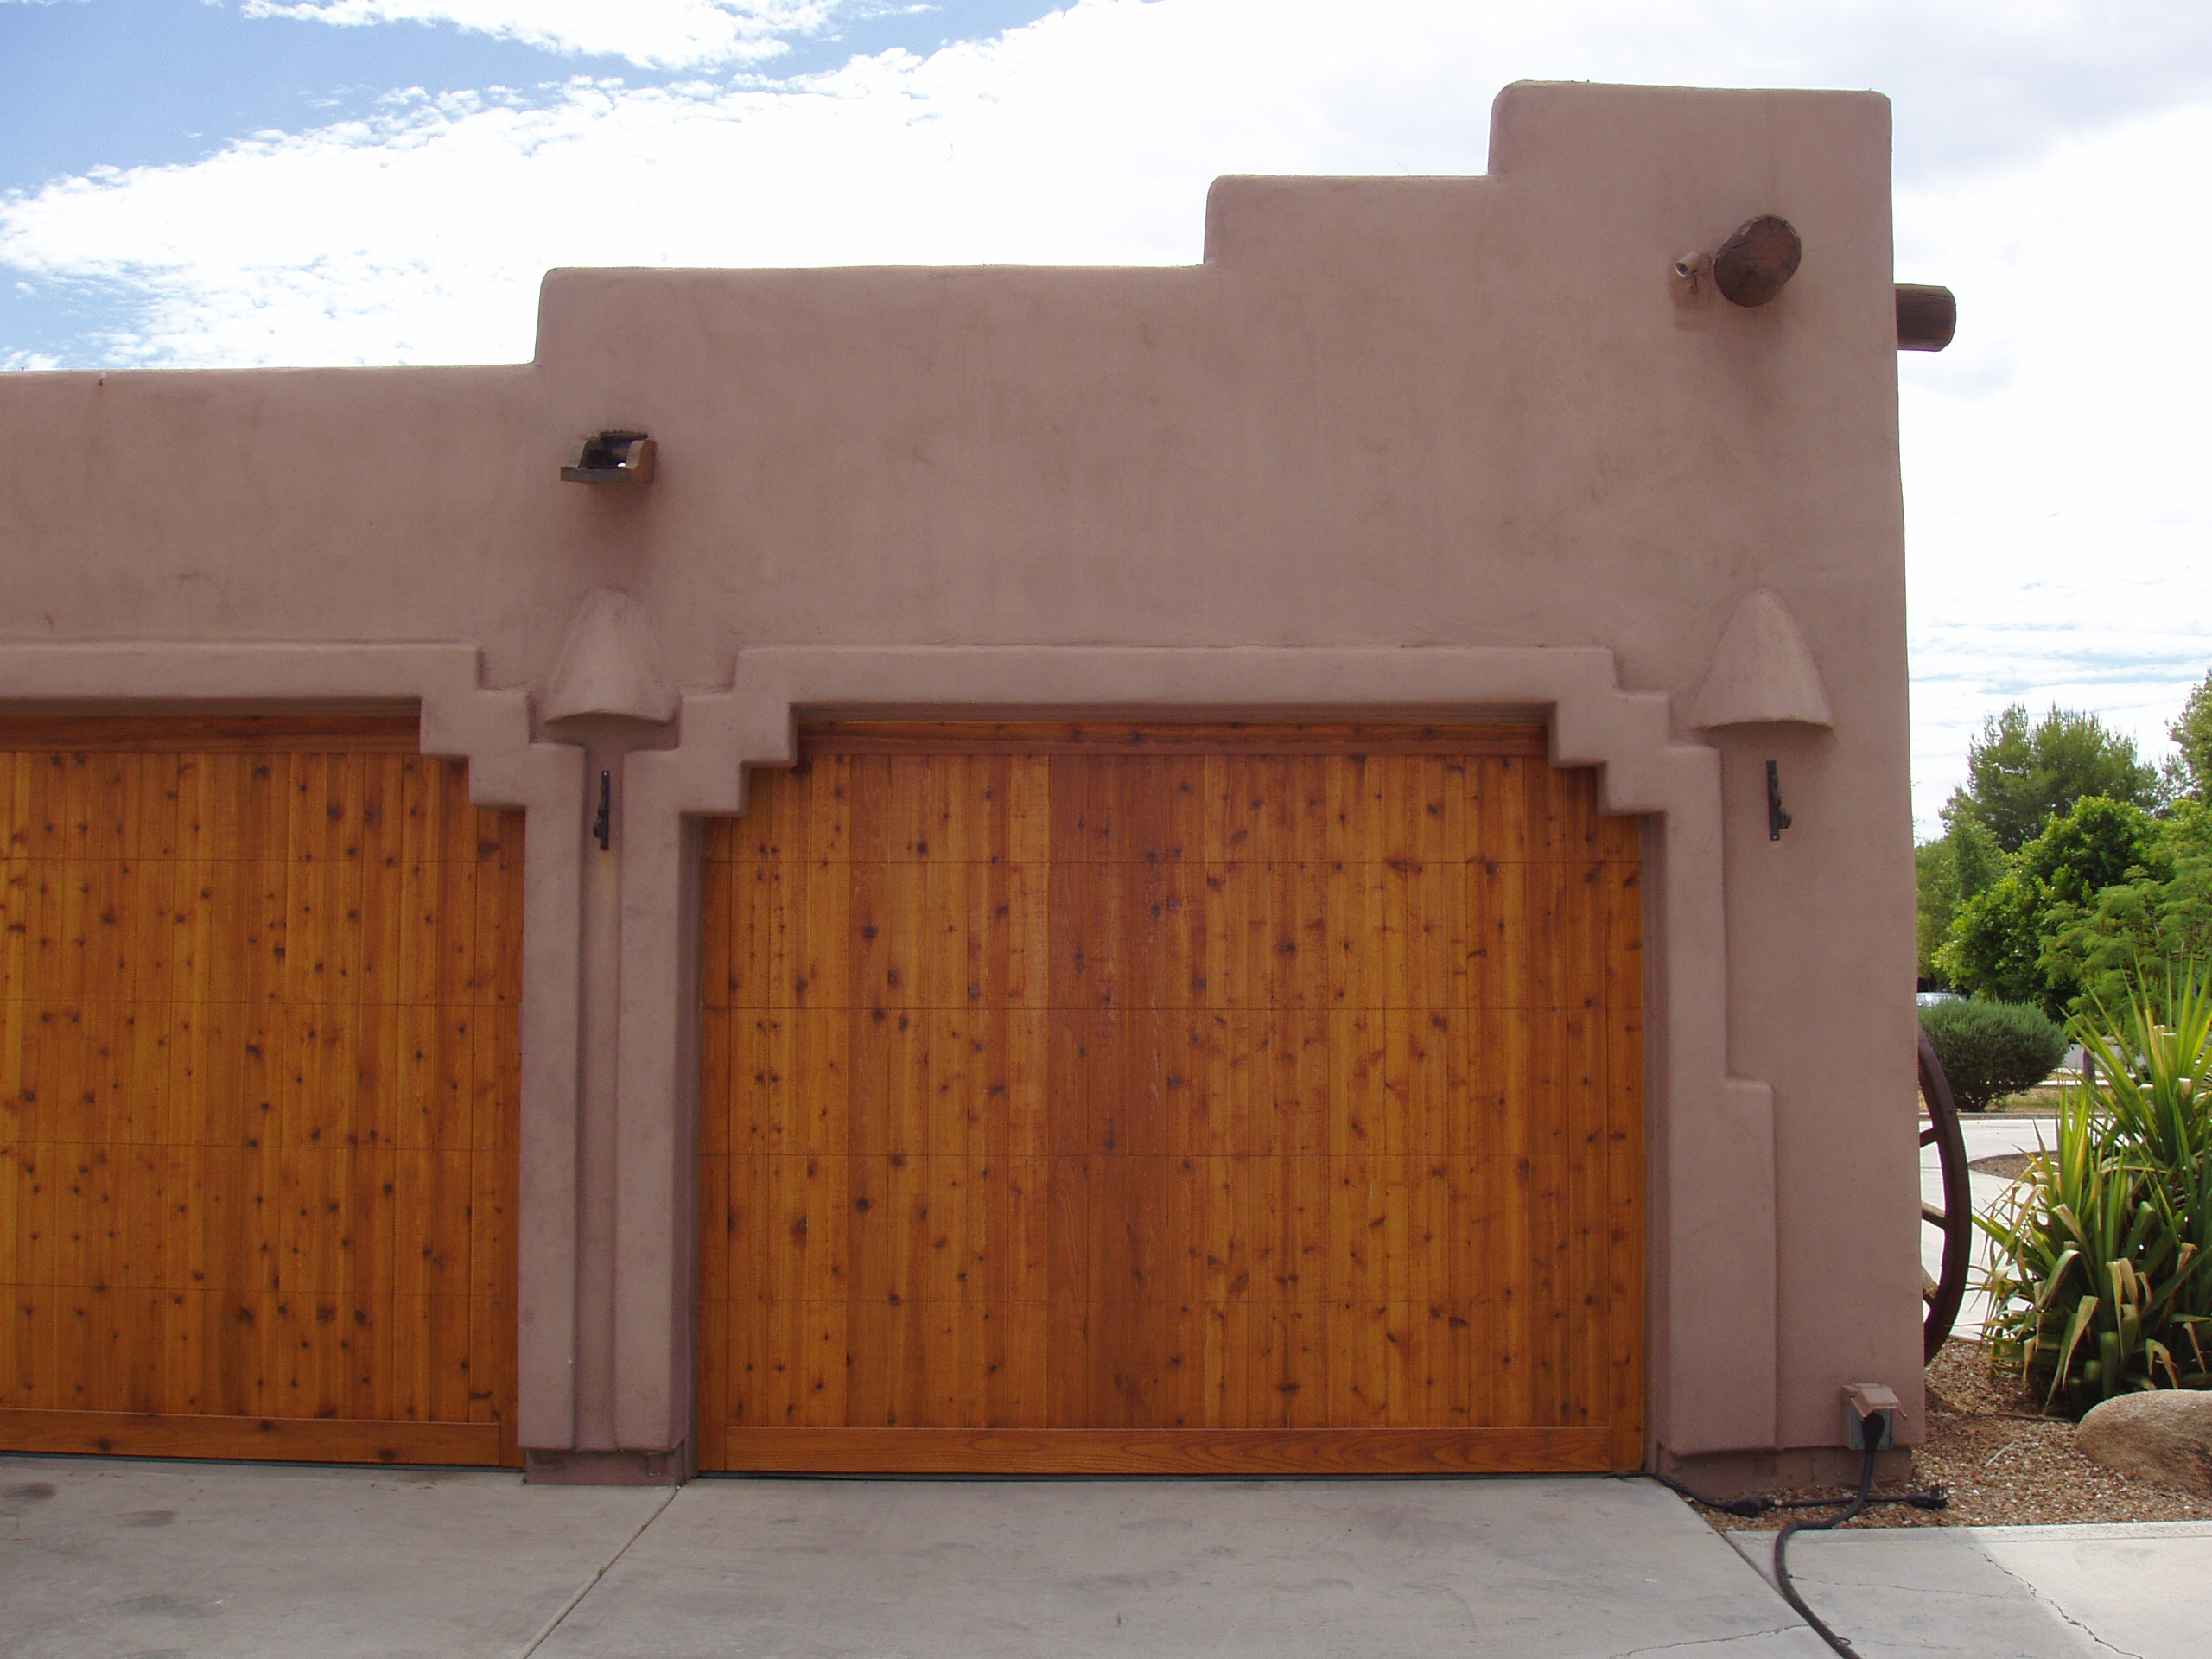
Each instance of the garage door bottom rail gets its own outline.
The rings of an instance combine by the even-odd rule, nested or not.
[[[416,1422],[0,1408],[0,1451],[33,1453],[389,1464],[495,1465],[503,1462],[500,1425],[478,1422]]]
[[[723,1433],[719,1459],[707,1447],[709,1466],[726,1471],[753,1473],[925,1473],[1161,1475],[1430,1474],[1605,1472],[1613,1469],[1611,1431],[1602,1426],[1542,1427],[1328,1429],[1141,1429],[730,1427]]]

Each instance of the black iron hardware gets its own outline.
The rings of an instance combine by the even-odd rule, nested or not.
[[[601,774],[598,808],[592,831],[601,850],[609,850],[611,840],[611,772],[603,769]]]

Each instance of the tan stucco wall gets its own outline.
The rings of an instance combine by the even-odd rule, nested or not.
[[[523,1440],[538,1449],[673,1448],[689,1425],[688,814],[735,808],[746,766],[782,759],[795,708],[1528,709],[1552,720],[1558,759],[1605,765],[1607,801],[1653,821],[1654,1433],[1671,1456],[1834,1446],[1843,1381],[1888,1381],[1919,1421],[1906,685],[1886,101],[1872,95],[1522,85],[1500,95],[1485,178],[1221,180],[1210,195],[1205,264],[1166,270],[562,270],[545,280],[536,363],[471,369],[17,375],[0,380],[0,700],[18,707],[200,698],[266,701],[373,696],[456,700],[367,646],[480,647],[480,698],[531,693],[539,717],[468,750],[483,768],[541,755],[529,796],[533,1017],[582,1037],[526,1085]],[[1724,626],[1762,588],[1796,619],[1825,690],[1834,724],[1696,728],[1692,709]],[[596,588],[626,590],[683,712],[671,726],[588,716],[546,728],[543,695],[576,607]],[[1803,233],[1803,269],[1764,309],[1680,303],[1674,262],[1770,210]],[[557,481],[588,431],[649,429],[659,476],[636,494]],[[603,766],[621,781],[615,854],[586,840],[584,804]],[[1793,829],[1767,839],[1763,762],[1778,758]]]

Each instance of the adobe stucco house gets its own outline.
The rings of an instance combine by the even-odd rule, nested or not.
[[[1487,177],[1220,180],[1196,268],[556,271],[546,278],[534,362],[454,369],[17,374],[0,382],[0,769],[8,830],[0,1042],[0,1447],[521,1464],[540,1479],[668,1480],[696,1468],[1192,1471],[1693,1468],[1714,1483],[1842,1465],[1841,1384],[1887,1382],[1920,1431],[1910,817],[1887,104],[1876,95],[1517,85],[1497,99]],[[1731,304],[1694,258],[1764,213],[1802,234],[1802,268],[1770,304]],[[651,435],[644,482],[563,479],[605,432]],[[1770,762],[1791,822],[1770,829]]]

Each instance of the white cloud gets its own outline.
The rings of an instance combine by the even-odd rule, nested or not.
[[[2148,86],[2187,55],[2159,35],[2209,35],[2194,13],[2148,4],[2118,10],[2157,22],[2131,32],[2081,5],[1962,3],[1928,16],[1905,0],[1828,0],[1778,14],[1754,0],[1714,0],[1657,13],[1641,0],[1585,0],[1547,9],[1450,0],[1381,0],[1350,30],[1336,0],[1090,0],[997,41],[951,47],[924,59],[893,52],[804,82],[651,89],[578,83],[541,100],[402,100],[378,120],[243,141],[198,166],[94,175],[0,206],[0,258],[42,274],[134,277],[156,297],[131,355],[177,362],[415,360],[522,354],[529,319],[524,289],[551,263],[1173,260],[1195,257],[1205,184],[1219,171],[1480,171],[1491,96],[1519,77],[1842,85],[1894,79],[1866,58],[1865,41],[1901,38],[1900,130],[1965,103],[1974,134],[2064,130],[2064,112],[2037,114],[2037,87],[2056,61],[2120,65]],[[486,20],[569,17],[555,1],[476,0]],[[461,9],[464,0],[327,0],[336,5]]]
[[[289,18],[348,27],[399,22],[443,23],[558,52],[620,56],[641,66],[664,68],[757,62],[786,51],[783,35],[820,32],[836,11],[852,9],[849,0],[245,0],[240,10],[248,18]]]
[[[2212,263],[2212,226],[2175,206],[2202,196],[2201,170],[2212,151],[2212,103],[2171,111],[2065,141],[2029,165],[1986,171],[1899,193],[1899,270],[1945,281],[1961,296],[1960,336],[1942,356],[1902,359],[1919,814],[1927,821],[1962,775],[1965,740],[1983,719],[2015,696],[2037,712],[2052,702],[2097,709],[2154,753],[2165,749],[2164,725],[2212,662],[2212,512],[2199,485],[2212,432],[2199,391],[2212,377],[2212,314],[2183,300],[2167,277]]]
[[[917,56],[893,52],[804,80],[648,88],[577,80],[535,98],[398,99],[376,120],[251,138],[198,165],[101,173],[0,202],[0,259],[36,280],[136,284],[147,303],[111,360],[181,365],[517,360],[531,354],[536,281],[548,265],[583,264],[1173,263],[1198,256],[1205,187],[1219,172],[1480,172],[1491,97],[1515,78],[1882,86],[1897,102],[1899,275],[1955,287],[1963,321],[1948,353],[1904,359],[1918,809],[1924,830],[1962,769],[1966,735],[2011,698],[2097,709],[2158,748],[2164,722],[2212,658],[2204,578],[2212,523],[2195,486],[2207,435],[2197,389],[2212,381],[2212,318],[2182,290],[2212,253],[2204,224],[2174,206],[2200,199],[2212,141],[2212,7],[2130,4],[1709,0],[1658,10],[1640,0],[1580,0],[1547,8],[1450,0],[1373,0],[1352,28],[1337,0],[1085,0],[1006,36]],[[481,19],[569,16],[566,7],[484,3]]]

